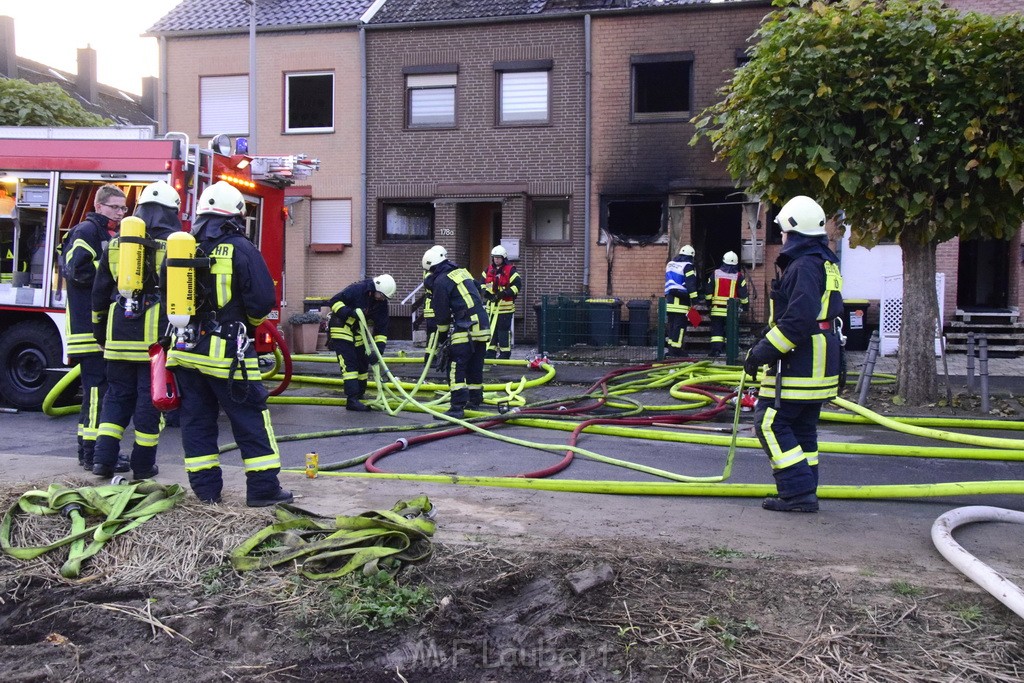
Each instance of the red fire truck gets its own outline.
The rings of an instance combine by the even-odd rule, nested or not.
[[[172,184],[182,195],[182,218],[187,230],[193,220],[197,196],[211,183],[223,179],[235,185],[247,199],[248,237],[259,247],[277,284],[277,305],[269,317],[275,326],[280,316],[286,210],[284,188],[308,176],[319,167],[318,161],[299,156],[250,156],[230,151],[230,142],[222,135],[214,139],[209,149],[190,144],[186,135],[175,133],[156,139],[149,128],[105,129],[50,129],[0,128],[0,401],[19,409],[38,409],[67,366],[64,332],[65,287],[58,266],[58,249],[69,229],[78,224],[93,207],[96,190],[108,182],[125,190],[130,212],[144,185],[162,179]],[[259,331],[257,350],[269,352],[274,344],[268,330]]]

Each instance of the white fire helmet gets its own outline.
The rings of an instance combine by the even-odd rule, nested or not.
[[[205,189],[198,200],[197,215],[211,214],[230,215],[245,215],[245,201],[240,191],[230,184],[224,181],[218,181]]]
[[[775,220],[784,232],[795,232],[810,236],[820,236],[826,234],[825,225],[826,219],[825,212],[817,202],[806,196],[795,196],[784,205]]]
[[[738,256],[734,251],[729,251],[724,254],[722,260],[724,264],[731,265],[737,265],[739,261],[738,260]]]
[[[176,210],[180,209],[181,202],[180,195],[173,189],[171,185],[164,181],[157,181],[146,186],[142,191],[136,204],[156,203]]]
[[[692,246],[687,244],[682,246],[679,250],[678,254],[687,256],[691,257],[695,257],[695,251]]]
[[[499,245],[494,247],[491,251],[491,257],[500,257],[508,261],[508,250],[503,246]]]
[[[391,275],[385,273],[373,279],[373,283],[376,291],[381,293],[388,299],[393,298],[397,290],[396,282]]]
[[[429,271],[435,266],[446,260],[448,256],[447,251],[443,246],[436,245],[426,250],[422,258],[422,267],[425,271]]]

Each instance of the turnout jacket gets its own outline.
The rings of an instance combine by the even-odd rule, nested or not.
[[[515,311],[515,301],[522,289],[522,279],[517,270],[515,265],[506,261],[502,266],[497,267],[491,262],[484,273],[484,281],[483,290],[496,305],[498,314],[511,313]]]
[[[687,313],[691,307],[697,303],[698,293],[698,285],[696,273],[691,256],[680,254],[667,262],[665,269],[665,279],[666,313]]]
[[[478,283],[466,269],[457,267],[453,262],[447,260],[434,267],[423,283],[431,293],[431,301],[438,332],[447,333],[452,328],[452,342],[457,341],[455,334],[468,332],[474,340],[486,342],[489,336],[488,320]]]
[[[67,342],[67,353],[69,357],[100,353],[102,349],[94,334],[92,319],[92,291],[101,255],[111,238],[110,227],[112,223],[108,218],[98,213],[89,212],[84,221],[72,228],[65,240],[62,250],[62,273],[67,282],[67,297],[65,323],[65,334]]]
[[[193,228],[197,241],[197,257],[210,257],[210,267],[198,269],[200,300],[192,324],[200,328],[199,342],[192,349],[179,349],[172,345],[168,353],[167,366],[188,368],[216,378],[230,379],[233,363],[243,363],[243,373],[257,381],[260,375],[255,350],[251,344],[246,345],[243,361],[236,358],[237,344],[240,337],[245,341],[268,316],[276,303],[276,292],[273,280],[260,252],[244,235],[244,226],[240,217],[206,214],[198,218]]]
[[[166,313],[161,302],[159,287],[159,276],[165,258],[167,237],[182,228],[175,209],[154,204],[141,204],[134,215],[146,222],[146,236],[143,243],[144,249],[143,287],[136,295],[138,303],[138,315],[134,318],[126,318],[123,298],[119,295],[118,282],[122,237],[113,238],[101,256],[92,292],[92,319],[95,337],[104,345],[104,359],[149,363],[148,349],[167,329]]]
[[[727,313],[728,299],[737,298],[743,307],[749,304],[747,280],[744,273],[738,266],[723,263],[712,274],[707,281],[705,298],[710,308],[710,316],[715,317],[725,317]]]
[[[337,352],[340,342],[362,344],[356,310],[362,310],[368,324],[373,326],[373,340],[380,355],[383,356],[387,340],[387,334],[390,322],[388,301],[375,298],[376,289],[371,277],[351,284],[333,297],[329,302],[332,313],[329,323],[329,348]]]
[[[764,338],[755,345],[751,352],[758,362],[773,366],[781,358],[781,401],[821,402],[837,396],[840,361],[840,341],[834,320],[843,313],[842,282],[837,257],[828,247],[827,238],[790,233],[776,262],[776,279],[772,282],[770,307],[769,328]],[[760,391],[760,399],[773,399],[775,395],[775,377],[764,376]]]

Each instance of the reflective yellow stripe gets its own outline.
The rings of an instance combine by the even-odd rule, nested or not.
[[[112,423],[101,423],[97,431],[97,438],[104,436],[108,436],[118,440],[122,439],[125,429],[125,428],[119,425]]]
[[[190,457],[184,458],[184,464],[186,472],[198,472],[204,470],[211,469],[219,466],[219,453]]]
[[[796,345],[783,334],[780,328],[776,326],[771,328],[765,338],[778,350],[782,353],[787,353],[796,348]]]
[[[135,436],[135,442],[141,446],[154,447],[158,445],[159,433],[154,434],[141,432],[136,429]]]

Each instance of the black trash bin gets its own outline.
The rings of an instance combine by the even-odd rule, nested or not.
[[[308,298],[304,300],[304,311],[309,312],[320,313],[322,307],[328,306],[328,299],[320,298]]]
[[[630,346],[646,346],[648,343],[648,329],[650,325],[650,301],[646,299],[629,301],[626,306],[629,311],[628,330],[628,338]]]
[[[866,315],[871,303],[867,300],[853,299],[844,299],[843,332],[847,336],[846,350],[863,351],[867,349],[870,337],[870,333],[866,324]]]
[[[591,298],[586,300],[590,325],[590,343],[595,346],[606,346],[617,345],[621,311],[621,300],[614,298]]]

